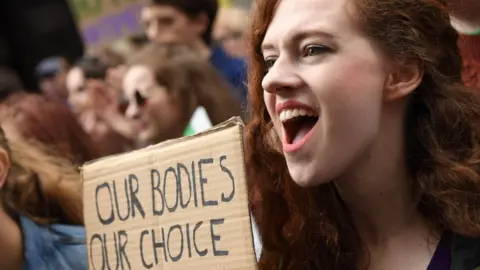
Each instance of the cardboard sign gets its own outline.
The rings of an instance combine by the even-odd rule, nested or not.
[[[89,269],[160,269],[177,270],[190,269],[201,270],[224,269],[256,269],[256,264],[246,186],[243,147],[243,124],[239,118],[234,118],[224,123],[197,135],[170,141],[125,154],[106,158],[84,165],[82,169],[85,223],[87,234],[87,244]]]

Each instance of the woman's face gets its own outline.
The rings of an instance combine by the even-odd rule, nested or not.
[[[164,140],[176,137],[181,136],[184,128],[182,121],[182,116],[179,99],[172,96],[163,86],[158,84],[151,69],[142,65],[137,65],[129,68],[126,72],[123,83],[124,93],[128,101],[128,106],[126,110],[126,116],[134,121],[138,136],[137,139],[142,144],[158,143]]]
[[[359,158],[364,156],[375,139],[379,130],[385,84],[388,76],[386,62],[374,45],[359,30],[350,16],[351,12],[346,0],[281,0],[262,44],[262,50],[266,64],[269,68],[262,82],[264,93],[264,100],[278,136],[282,139],[282,144],[289,171],[294,181],[303,186],[316,185],[330,181],[340,176]]]
[[[88,92],[86,88],[86,80],[83,71],[77,67],[73,67],[68,73],[66,78],[66,82],[68,93],[68,101],[72,108],[76,113],[81,113],[88,109],[89,103],[89,96]]]

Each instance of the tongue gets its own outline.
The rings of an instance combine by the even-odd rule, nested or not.
[[[297,133],[293,139],[292,144],[294,144],[302,140],[314,126],[316,121],[305,121],[299,128]]]

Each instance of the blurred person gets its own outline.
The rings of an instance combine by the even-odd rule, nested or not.
[[[22,82],[17,73],[13,70],[5,66],[0,66],[0,102],[4,100],[10,96],[10,95],[21,92],[24,92],[24,87]]]
[[[67,76],[67,86],[69,93],[69,100],[71,107],[84,130],[87,131],[98,146],[102,156],[115,154],[124,152],[130,149],[130,140],[133,136],[130,130],[126,119],[120,116],[119,112],[122,111],[122,92],[120,87],[93,87],[88,85],[93,81],[105,82],[120,85],[123,76],[122,67],[110,71],[109,66],[96,57],[86,56],[77,61],[72,67]],[[103,101],[104,95],[108,96],[109,104],[115,104],[115,108],[108,107],[98,103]],[[117,129],[118,125],[122,128]],[[111,125],[108,123],[115,123]]]
[[[18,131],[17,134],[28,139],[45,145],[51,149],[55,155],[67,159],[72,163],[79,166],[87,162],[100,157],[100,154],[92,138],[86,133],[78,122],[74,114],[64,105],[58,102],[36,94],[25,94],[13,95],[6,99],[0,107],[0,113],[2,125],[12,126]]]
[[[213,125],[218,124],[234,116],[241,115],[240,105],[229,90],[228,85],[205,60],[200,58],[186,46],[171,44],[162,44],[152,43],[137,55],[133,56],[128,62],[128,66],[123,83],[123,89],[128,100],[126,116],[135,121],[135,128],[139,145],[143,146],[182,136],[195,110],[200,106],[204,107]]]
[[[459,45],[464,63],[463,80],[467,86],[480,90],[480,1],[476,0],[446,0],[449,4],[449,8],[453,25],[460,34],[458,46]]]
[[[246,135],[246,157],[249,186],[255,217],[262,240],[263,248],[258,270],[309,270],[452,270],[480,270],[480,92],[467,89],[462,82],[462,60],[457,44],[458,33],[452,26],[445,6],[436,0],[257,0],[249,40],[249,87],[252,112]]]
[[[80,114],[86,112],[90,107],[90,98],[87,89],[87,80],[92,79],[105,80],[109,66],[96,57],[86,56],[80,59],[72,65],[71,69],[68,71],[66,79],[66,84],[68,92],[68,100],[72,110],[76,113]]]
[[[83,214],[82,192],[80,174],[73,165],[50,152],[40,144],[34,143],[14,134],[14,129],[8,129],[7,140],[4,131],[0,130],[0,251],[0,269],[17,270],[62,269],[87,270],[87,255]]]
[[[244,39],[244,34],[249,23],[249,14],[247,10],[241,8],[235,7],[230,7],[226,8],[221,8],[216,19],[213,34],[215,39],[226,51],[226,52],[235,57],[241,58],[245,58],[246,43]]]
[[[242,105],[246,105],[247,90],[246,89],[246,63],[241,59],[230,56],[224,51],[222,47],[212,43],[212,31],[218,8],[218,0],[149,0],[149,4],[144,7],[141,13],[141,18],[145,26],[147,36],[150,40],[162,43],[184,43],[191,47],[198,55],[204,59],[209,59],[213,66],[231,85],[236,96],[241,101]]]
[[[125,56],[115,50],[112,45],[108,45],[110,46],[105,46],[98,49],[94,55],[102,62],[106,65],[110,67],[115,67],[120,66],[125,64]]]
[[[68,96],[68,92],[66,88],[66,76],[69,68],[68,63],[65,58],[61,57],[51,57],[43,59],[36,67],[35,73],[40,85],[40,89],[44,95],[50,98],[61,101],[66,103]]]

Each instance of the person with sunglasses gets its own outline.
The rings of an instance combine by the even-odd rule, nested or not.
[[[227,82],[210,66],[209,62],[198,57],[187,45],[151,43],[127,62],[127,68],[123,82],[123,90],[128,102],[125,114],[134,124],[137,146],[140,147],[161,142],[166,140],[183,136],[194,113],[200,107],[204,107],[209,119],[213,125],[223,122],[231,117],[241,115],[240,105],[230,90]]]

